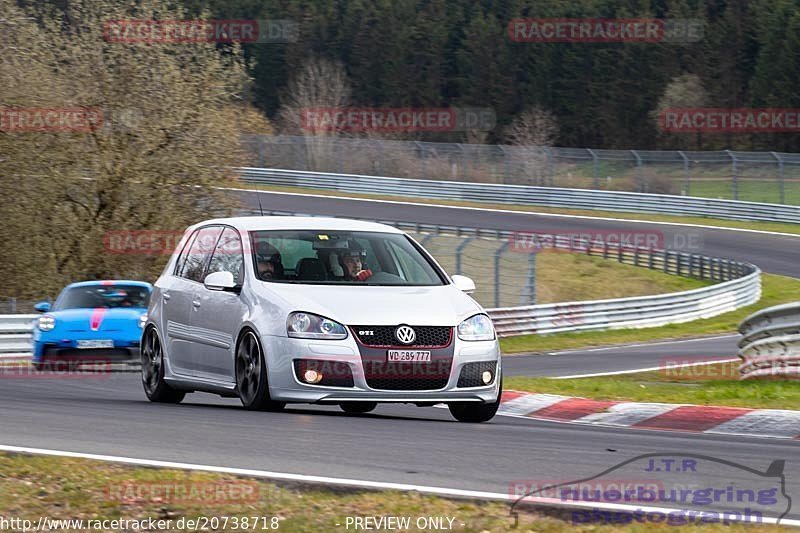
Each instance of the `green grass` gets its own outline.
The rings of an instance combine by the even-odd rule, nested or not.
[[[595,346],[676,338],[683,338],[730,332],[735,331],[742,319],[759,309],[771,306],[800,300],[800,280],[778,275],[762,274],[762,297],[758,303],[737,310],[710,318],[683,323],[651,328],[615,330],[577,333],[566,333],[546,335],[525,335],[501,339],[501,347],[504,353],[509,354],[524,352],[544,352]]]
[[[599,217],[671,223],[703,225],[726,228],[745,229],[793,234],[800,235],[800,224],[746,221],[728,220],[710,217],[670,216],[666,215],[595,210],[554,208],[539,206],[523,206],[511,204],[500,204],[398,196],[379,195],[296,187],[284,187],[234,183],[226,183],[225,186],[233,186],[241,188],[267,190],[281,192],[303,193],[327,196],[342,196],[356,198],[381,199],[385,200],[482,208],[549,214],[563,214],[593,217]]]
[[[506,389],[574,396],[603,400],[617,400],[643,402],[674,403],[772,409],[800,409],[800,381],[779,380],[773,381],[739,381],[738,362],[716,364],[680,369],[674,369],[601,377],[570,379],[511,377],[503,378]],[[666,364],[674,364],[678,361],[668,360]]]
[[[508,504],[470,500],[454,500],[411,492],[346,490],[289,484],[278,485],[264,481],[217,474],[162,469],[138,468],[88,460],[8,454],[0,454],[0,517],[32,520],[34,529],[40,517],[55,519],[111,520],[115,519],[138,520],[149,518],[171,520],[173,526],[159,531],[180,531],[176,524],[181,518],[212,517],[268,517],[278,517],[279,531],[292,532],[346,531],[346,517],[362,517],[409,516],[413,522],[420,517],[451,517],[454,531],[471,532],[519,531],[524,532],[581,532],[644,531],[645,526],[614,526],[570,523],[568,512],[543,514],[524,506],[518,507],[519,523],[515,529]],[[150,486],[154,483],[202,488],[223,483],[250,487],[248,494],[255,494],[244,501],[217,502],[208,499],[188,503],[169,498],[155,501],[147,495],[120,502],[118,493],[137,495],[128,489]],[[721,525],[709,524],[701,527],[685,526],[686,530],[756,532],[779,529],[771,526]],[[646,529],[668,531],[674,528],[661,524],[648,524]],[[230,521],[227,531],[234,531]],[[406,531],[423,531],[412,527]],[[350,531],[356,530],[351,523]]]

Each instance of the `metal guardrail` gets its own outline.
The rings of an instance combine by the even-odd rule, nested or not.
[[[740,368],[741,379],[749,379],[777,377],[800,379],[800,302],[770,307],[759,311],[744,319],[738,329],[743,337],[739,343],[739,355],[743,362]]]
[[[31,352],[32,335],[33,321],[40,315],[28,314],[5,314],[0,316],[0,360],[13,359],[29,357]]]
[[[649,296],[511,307],[497,307],[487,309],[500,336],[630,328],[652,327],[711,317],[757,302],[761,295],[761,270],[752,264],[682,252],[623,246],[605,242],[598,246],[596,242],[557,235],[540,241],[550,242],[554,248],[600,257],[636,266],[659,270],[666,273],[720,282],[707,287],[686,291]],[[408,232],[483,238],[513,239],[515,232],[379,220],[379,222],[397,227]],[[264,214],[307,216],[284,212],[270,211]]]
[[[341,174],[247,167],[239,169],[241,181],[246,183],[333,190],[347,192],[412,197],[568,208],[635,212],[693,216],[713,216],[719,218],[743,220],[800,223],[800,206],[795,206],[682,196],[566,188],[416,179],[347,174]]]

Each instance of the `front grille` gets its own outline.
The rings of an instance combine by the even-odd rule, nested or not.
[[[315,370],[322,373],[323,378],[319,383],[313,384],[320,386],[343,387],[354,387],[354,381],[353,374],[349,364],[342,362],[307,359],[294,360],[294,367],[297,378],[301,383],[305,383],[303,376],[308,369]]]
[[[442,347],[447,346],[451,343],[452,327],[440,326],[411,326],[416,335],[415,341],[410,344],[402,344],[395,336],[395,331],[398,326],[351,326],[354,334],[361,343],[367,346],[376,347],[402,346],[425,347]]]
[[[496,361],[488,361],[484,362],[467,363],[463,366],[458,380],[457,387],[477,387],[489,385],[494,382],[496,366],[497,365]],[[482,373],[486,371],[492,372],[492,381],[488,384],[484,384],[481,378]]]
[[[367,384],[371,389],[390,390],[435,390],[444,388],[448,382],[452,363],[452,359],[449,357],[445,359],[440,359],[429,362],[391,362],[362,359]]]

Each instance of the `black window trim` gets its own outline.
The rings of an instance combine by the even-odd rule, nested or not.
[[[176,276],[183,280],[201,285],[204,285],[203,281],[205,279],[209,263],[214,250],[215,250],[221,236],[224,231],[224,227],[230,227],[225,224],[209,224],[204,226],[196,228],[192,235],[194,235],[205,229],[212,228],[220,228],[221,230],[211,249],[213,251],[205,258],[202,270],[201,281],[196,281],[177,274]],[[193,238],[192,242],[194,242]]]
[[[245,262],[243,242],[241,234],[237,228],[227,224],[217,224],[213,225],[223,228],[219,235],[210,255],[204,267],[203,281],[208,274],[208,270],[215,251],[220,242],[221,238],[225,231],[225,229],[231,229],[236,234],[239,239],[240,245],[240,252],[242,259],[242,273],[241,271],[242,282],[238,284],[233,288],[237,291],[241,291],[244,286],[246,278]]]

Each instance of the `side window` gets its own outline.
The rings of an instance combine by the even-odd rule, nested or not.
[[[175,266],[174,275],[180,276],[182,271],[183,271],[188,253],[199,230],[195,230],[187,240],[184,245],[183,249],[181,251]]]
[[[193,281],[202,282],[203,275],[207,261],[215,246],[218,238],[223,229],[219,226],[211,226],[199,230],[190,248],[183,268],[181,271],[180,276]]]
[[[241,285],[243,282],[243,266],[244,262],[243,258],[241,240],[237,231],[231,228],[225,228],[213,253],[208,269],[208,274],[221,271],[227,271],[232,273],[237,284]]]

